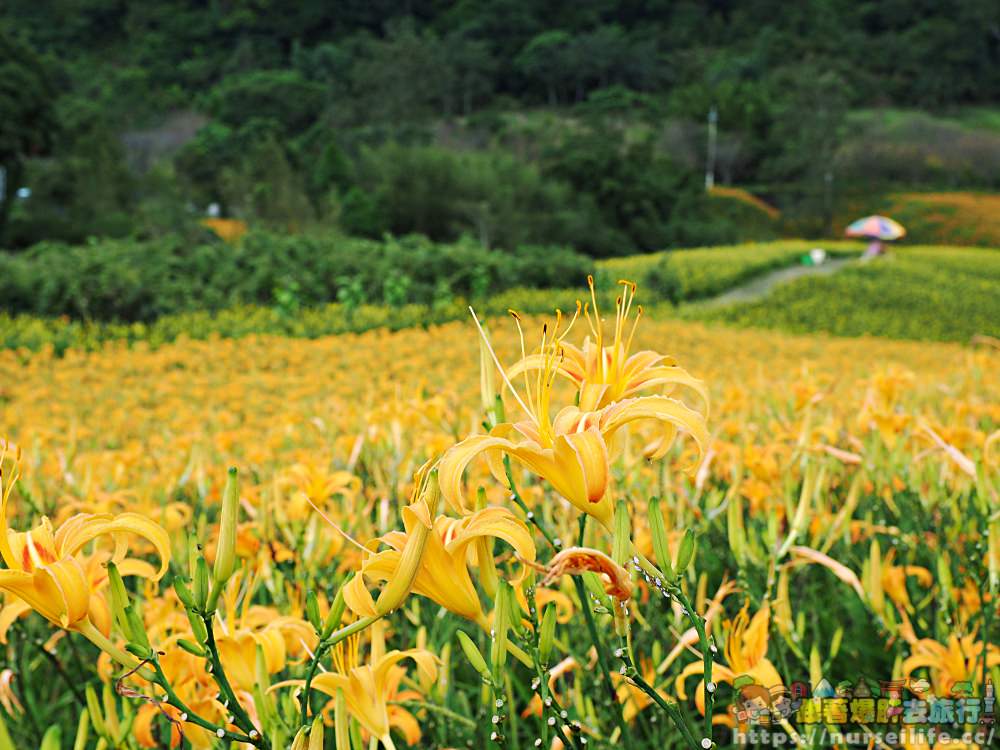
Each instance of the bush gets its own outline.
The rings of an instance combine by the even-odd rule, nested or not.
[[[997,337],[1000,333],[1000,297],[996,293],[1000,280],[1000,252],[990,249],[918,246],[894,248],[887,257],[843,269],[833,275],[804,277],[779,286],[764,298],[753,302],[712,309],[691,308],[686,314],[703,319],[749,326],[772,327],[805,333],[825,331],[842,336],[872,335],[895,338],[968,341],[977,334]]]
[[[485,249],[469,239],[443,246],[418,236],[376,241],[329,235],[287,236],[258,231],[249,233],[235,246],[213,241],[191,244],[176,235],[151,241],[111,240],[77,246],[43,242],[18,255],[0,254],[0,299],[6,312],[46,316],[66,316],[84,320],[148,322],[168,314],[194,310],[212,311],[242,304],[288,304],[292,293],[296,304],[314,306],[352,295],[379,302],[385,299],[396,306],[434,301],[444,281],[451,294],[472,298],[516,286],[559,287],[583,283],[590,266],[590,259],[566,249],[553,247],[522,247],[509,252]]]

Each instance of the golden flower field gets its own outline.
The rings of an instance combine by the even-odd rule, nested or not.
[[[1000,574],[1000,350],[986,346],[800,336],[712,327],[666,319],[637,319],[627,285],[620,315],[561,317],[493,318],[482,336],[474,321],[304,340],[272,336],[176,342],[152,350],[112,342],[91,352],[0,351],[0,436],[4,439],[0,634],[3,645],[1,748],[206,748],[547,747],[728,747],[740,731],[772,730],[798,748],[851,747],[848,732],[866,731],[865,747],[957,747],[907,729],[947,729],[967,747],[989,747],[992,685],[1000,675],[996,596]],[[911,707],[936,721],[908,721]]]

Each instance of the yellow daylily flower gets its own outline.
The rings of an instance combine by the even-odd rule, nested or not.
[[[391,736],[391,727],[397,727],[402,730],[408,744],[416,744],[420,739],[420,730],[412,714],[398,706],[389,706],[390,702],[419,697],[415,692],[398,690],[406,671],[399,663],[410,658],[416,665],[422,681],[432,682],[436,680],[438,659],[432,652],[423,649],[393,650],[385,652],[378,635],[374,638],[368,664],[361,664],[359,658],[361,634],[356,633],[343,640],[334,648],[333,659],[334,670],[315,675],[310,686],[336,699],[338,692],[343,693],[348,710],[369,734],[391,750],[394,746]],[[280,683],[274,687],[304,684],[299,680]]]
[[[519,397],[491,348],[490,353],[504,380],[529,419],[498,424],[486,435],[473,435],[448,450],[438,465],[440,486],[445,499],[456,512],[464,514],[471,510],[462,489],[462,476],[471,459],[485,452],[491,472],[501,483],[506,479],[501,456],[505,453],[549,482],[555,490],[577,508],[607,525],[612,515],[612,505],[607,493],[611,473],[610,465],[621,445],[614,439],[626,425],[639,421],[656,423],[661,434],[643,450],[647,458],[654,460],[664,457],[681,428],[695,439],[700,457],[709,441],[704,415],[669,396],[644,396],[615,401],[596,411],[586,411],[577,406],[565,407],[552,418],[550,412],[553,385],[565,347],[562,340],[573,324],[560,334],[561,314],[557,314],[557,321],[551,333],[544,326],[537,364],[523,370],[527,381],[527,369],[537,370],[534,389],[528,388],[525,401]],[[487,346],[488,342],[478,319],[474,319]]]
[[[170,558],[170,541],[166,531],[156,523],[136,513],[108,514],[77,514],[68,519],[55,531],[47,516],[29,532],[16,532],[8,528],[8,504],[17,475],[13,477],[5,486],[0,474],[0,555],[8,568],[0,571],[0,589],[14,595],[59,628],[81,632],[104,649],[108,644],[100,632],[111,626],[107,606],[99,591],[107,581],[100,564],[109,560],[116,563],[123,575],[139,575],[157,580],[166,572]],[[125,558],[128,548],[125,535],[135,535],[150,542],[160,557],[160,568],[154,571],[145,561]],[[106,537],[114,542],[114,552],[83,556],[80,551],[90,543]]]
[[[377,581],[392,581],[397,574],[407,542],[420,523],[430,529],[412,585],[412,592],[429,598],[447,609],[484,627],[488,624],[468,567],[470,556],[477,541],[484,538],[502,539],[512,546],[520,558],[533,562],[537,551],[527,525],[506,508],[491,507],[480,510],[462,519],[439,516],[431,523],[427,515],[415,512],[416,504],[403,509],[404,531],[393,531],[377,540],[387,544],[391,549],[375,553],[363,563],[361,571],[345,588],[345,601],[352,610],[362,616],[376,616],[375,603],[365,584],[365,578]]]
[[[660,387],[660,395],[669,395],[679,386],[685,386],[696,392],[703,400],[707,417],[709,394],[704,382],[692,376],[677,364],[674,358],[647,349],[630,355],[632,342],[642,314],[642,306],[637,304],[637,314],[630,330],[626,331],[637,288],[633,282],[621,279],[622,292],[616,301],[616,313],[613,340],[606,345],[593,279],[588,276],[591,302],[583,307],[583,313],[592,334],[585,337],[582,348],[559,340],[560,356],[556,366],[557,373],[573,382],[579,393],[579,407],[585,411],[597,410],[648,389]],[[526,371],[546,370],[545,353],[528,355],[513,366],[507,376],[512,380]]]
[[[934,695],[941,696],[949,695],[956,683],[976,683],[979,678],[979,669],[982,662],[984,649],[987,669],[1000,664],[1000,649],[990,643],[987,648],[982,641],[976,642],[974,633],[961,637],[953,633],[949,637],[947,644],[943,644],[931,639],[921,639],[913,645],[911,655],[903,661],[902,668],[903,676],[908,677],[917,669],[924,667],[929,669]]]
[[[745,605],[732,622],[728,623],[728,632],[725,650],[727,665],[715,663],[712,672],[712,681],[733,684],[738,677],[748,677],[752,679],[752,684],[766,689],[772,696],[784,690],[783,681],[773,664],[767,658],[770,605],[766,603],[751,619],[748,612],[749,604]],[[703,674],[703,661],[688,664],[676,679],[675,690],[680,700],[686,700],[685,680],[692,675]],[[695,703],[700,713],[705,714],[703,679],[699,684],[695,693]],[[731,725],[735,723],[730,715],[713,716],[713,722]]]
[[[882,562],[882,573],[881,580],[883,590],[895,604],[910,613],[914,611],[906,586],[906,580],[910,577],[914,577],[922,588],[930,588],[934,580],[933,574],[926,567],[911,565],[894,565],[896,550],[891,548]]]

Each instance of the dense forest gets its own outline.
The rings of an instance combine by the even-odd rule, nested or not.
[[[0,161],[5,176],[0,205],[0,245],[17,249],[45,239],[80,243],[90,237],[147,237],[204,232],[197,223],[211,205],[222,216],[285,232],[322,228],[359,236],[420,233],[439,241],[471,236],[485,246],[511,249],[529,243],[569,245],[596,256],[761,236],[775,231],[750,205],[705,194],[706,118],[716,112],[719,136],[714,151],[717,182],[750,187],[807,230],[823,231],[851,191],[895,184],[993,189],[1000,186],[1000,133],[964,129],[958,119],[1000,101],[1000,4],[995,0],[856,0],[658,2],[467,0],[456,2],[361,0],[285,2],[73,0],[6,0],[0,7]],[[879,107],[909,112],[891,131],[862,116]]]

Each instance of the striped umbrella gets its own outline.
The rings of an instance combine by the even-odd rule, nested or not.
[[[885,240],[894,240],[905,236],[906,232],[905,228],[897,222],[887,217],[877,215],[873,215],[856,220],[846,228],[846,236],[851,237],[864,237]]]

